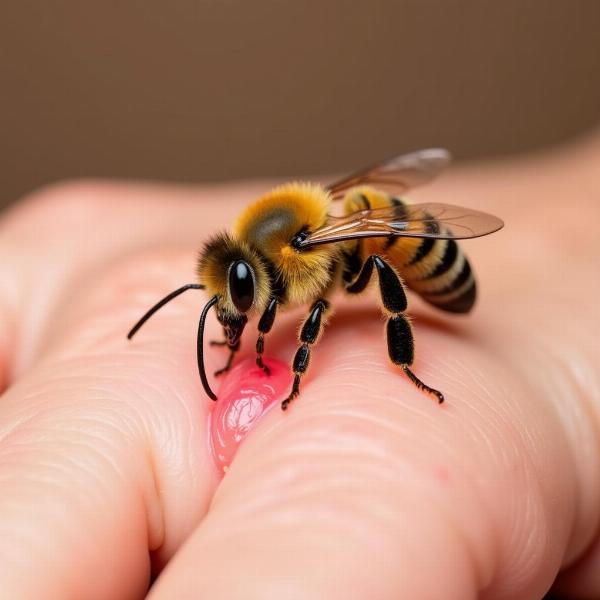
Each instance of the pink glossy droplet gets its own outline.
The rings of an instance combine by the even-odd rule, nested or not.
[[[291,377],[289,365],[277,360],[269,359],[265,361],[271,372],[269,376],[250,359],[247,359],[234,367],[223,380],[210,420],[210,439],[214,460],[220,471],[224,472],[230,464],[240,444],[261,417],[267,411],[277,402],[285,397],[291,386]]]

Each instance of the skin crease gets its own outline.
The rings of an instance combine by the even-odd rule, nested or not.
[[[0,220],[0,349],[2,381],[10,383],[0,402],[0,582],[7,598],[143,598],[152,570],[157,579],[150,598],[305,598],[540,599],[562,567],[558,588],[575,599],[600,596],[600,484],[598,319],[598,237],[600,133],[575,144],[534,156],[456,169],[411,196],[416,200],[453,202],[498,214],[507,222],[503,232],[464,244],[480,283],[481,297],[471,317],[445,316],[409,295],[417,350],[415,373],[447,395],[442,407],[413,387],[388,363],[376,297],[371,291],[360,299],[334,298],[335,311],[316,349],[300,395],[285,413],[268,411],[245,440],[222,481],[210,454],[207,423],[214,404],[203,395],[195,366],[196,323],[206,296],[191,290],[157,314],[129,344],[124,335],[144,311],[167,292],[193,280],[195,251],[210,232],[230,224],[242,206],[271,185],[258,183],[199,188],[127,183],[75,182],[44,189],[18,204]],[[280,315],[266,341],[266,356],[290,362],[297,345],[296,334],[304,309]],[[239,360],[253,356],[256,322],[247,326]],[[223,349],[207,349],[207,372],[223,366]],[[206,339],[220,338],[217,322],[210,318]]]

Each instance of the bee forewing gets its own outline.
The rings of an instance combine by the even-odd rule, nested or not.
[[[422,203],[402,206],[401,210],[396,206],[360,211],[344,217],[331,217],[327,225],[311,233],[298,245],[303,248],[317,245],[370,237],[409,237],[447,239],[465,239],[478,237],[490,234],[502,228],[504,224],[502,220],[492,215],[472,209],[438,203]]]

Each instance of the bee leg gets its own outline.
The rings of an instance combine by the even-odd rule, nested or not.
[[[214,372],[214,376],[219,376],[228,371],[231,367],[234,358],[236,354],[240,347],[240,343],[239,341],[233,346],[229,346],[230,352],[227,361],[224,367]]]
[[[211,340],[209,343],[210,346],[215,347],[221,347],[226,346],[228,345],[227,336],[225,329],[224,327],[223,329],[223,333],[224,339],[222,340]]]
[[[414,359],[414,343],[411,325],[404,315],[400,314],[390,316],[388,320],[386,326],[388,350],[389,356],[393,363],[400,366],[408,378],[417,388],[435,396],[440,404],[444,401],[444,397],[441,392],[427,385],[423,382],[413,373],[409,367],[412,363]]]
[[[258,327],[259,335],[256,344],[256,364],[268,375],[270,375],[270,370],[268,366],[264,364],[262,357],[264,350],[264,336],[269,333],[273,325],[276,316],[277,302],[276,298],[271,298],[268,303],[267,307],[264,312],[259,321]]]
[[[393,363],[400,366],[410,381],[418,388],[435,396],[441,404],[445,399],[441,392],[428,386],[419,379],[409,368],[414,360],[414,340],[411,325],[403,314],[407,307],[407,300],[403,284],[393,268],[381,257],[377,255],[371,255],[366,260],[360,272],[354,281],[345,288],[350,293],[359,293],[365,289],[371,277],[374,267],[377,268],[381,298],[385,311],[389,316],[386,326],[387,343],[389,356]]]
[[[282,410],[286,410],[289,404],[295,397],[299,395],[299,388],[301,377],[307,371],[310,359],[310,347],[317,341],[322,329],[322,319],[323,315],[329,307],[329,303],[323,299],[318,299],[312,306],[309,315],[303,324],[299,338],[301,344],[296,353],[293,362],[294,379],[292,389],[288,397],[283,401],[281,406]]]

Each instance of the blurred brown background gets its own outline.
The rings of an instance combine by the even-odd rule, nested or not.
[[[0,118],[0,203],[4,203],[43,183],[66,177],[107,176],[185,180],[216,180],[254,176],[314,174],[347,170],[388,155],[428,145],[446,145],[461,159],[527,150],[563,140],[592,126],[600,117],[600,2],[596,0],[460,0],[342,1],[210,0],[82,2],[78,0],[11,1],[0,7]]]

